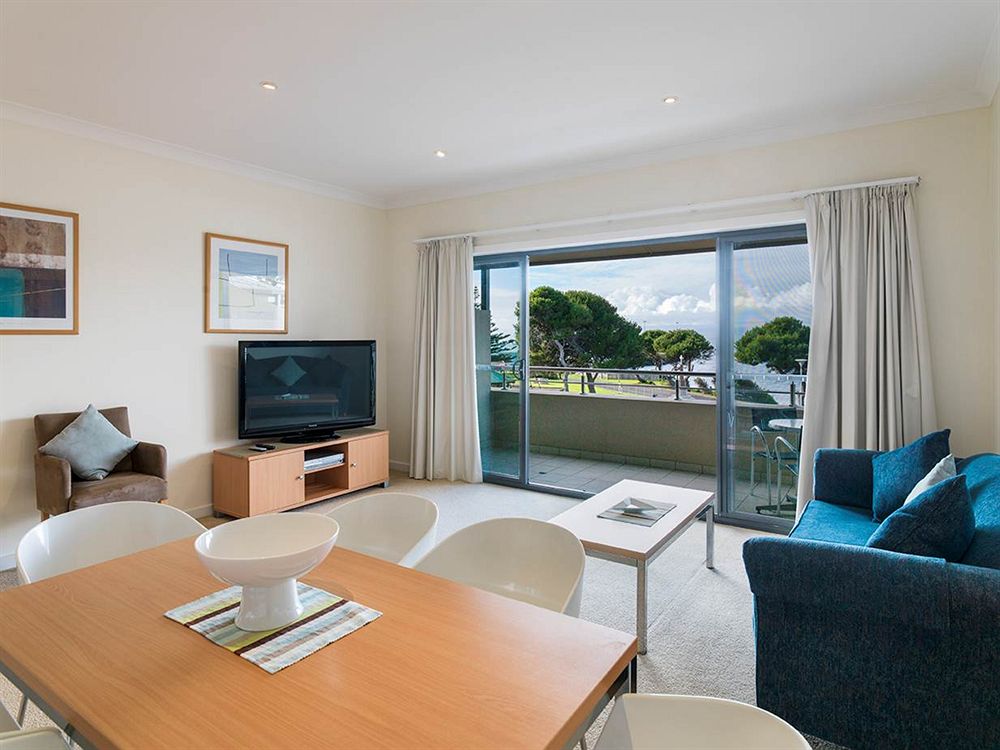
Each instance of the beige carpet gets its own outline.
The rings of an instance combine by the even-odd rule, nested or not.
[[[639,692],[700,694],[754,703],[754,651],[752,627],[752,601],[741,558],[742,542],[759,532],[716,524],[715,570],[704,567],[705,539],[704,524],[695,524],[649,567],[649,654],[639,657]],[[492,517],[527,516],[546,520],[574,504],[573,500],[501,486],[418,481],[394,474],[391,491],[410,491],[433,499],[440,509],[439,539],[469,524]],[[634,627],[634,570],[619,564],[588,558],[582,599],[581,618],[631,632]],[[18,693],[0,676],[0,699],[13,712]],[[33,727],[48,724],[47,719],[32,706],[26,723]],[[0,573],[0,589],[17,584],[13,572]],[[344,499],[312,505],[309,512],[325,512]],[[602,716],[588,735],[592,747],[603,720]],[[834,746],[816,741],[814,747],[828,750]],[[201,520],[209,526],[217,522],[211,518]]]

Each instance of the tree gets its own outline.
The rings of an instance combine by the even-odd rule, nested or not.
[[[511,362],[516,358],[518,346],[516,341],[510,335],[499,330],[495,322],[491,320],[490,325],[490,353],[492,362]]]
[[[576,363],[575,349],[578,330],[591,323],[591,316],[585,306],[575,304],[568,299],[565,294],[551,287],[545,286],[533,289],[529,296],[529,313],[530,317],[529,354],[531,363],[537,365],[550,365],[568,368]],[[564,388],[568,390],[568,373],[562,373]],[[520,321],[519,302],[515,307],[515,320]]]
[[[648,363],[654,365],[658,370],[662,370],[662,367],[665,362],[661,354],[656,349],[655,344],[655,340],[668,332],[658,329],[650,329],[641,332],[640,336],[642,340],[646,357]]]
[[[655,338],[652,345],[657,354],[663,362],[669,364],[675,369],[680,370],[693,371],[695,363],[707,359],[712,356],[715,350],[713,346],[704,335],[693,329],[677,329],[665,332]]]
[[[810,328],[795,317],[781,316],[748,330],[740,337],[735,346],[735,359],[742,363],[752,365],[765,364],[769,370],[779,373],[788,373],[796,371],[798,364],[796,360],[808,358]]]
[[[578,367],[586,373],[589,392],[595,393],[596,373],[588,369],[623,369],[641,366],[646,361],[639,326],[624,318],[611,303],[601,296],[588,291],[574,290],[563,292],[547,286],[533,289],[529,297],[530,331],[529,341],[532,364],[565,367]],[[569,374],[563,374],[565,383]]]
[[[617,308],[602,296],[588,291],[567,291],[566,296],[575,304],[583,305],[590,312],[591,322],[582,329],[580,343],[593,366],[600,368],[634,368],[644,364],[644,349],[640,335],[641,329],[639,325],[628,320],[618,313]]]
[[[737,401],[765,404],[778,404],[772,395],[751,380],[741,379],[735,379],[735,385],[736,397]]]

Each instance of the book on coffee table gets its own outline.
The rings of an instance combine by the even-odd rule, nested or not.
[[[611,520],[645,526],[651,526],[657,521],[675,508],[675,504],[642,499],[629,496],[598,515],[598,517]]]

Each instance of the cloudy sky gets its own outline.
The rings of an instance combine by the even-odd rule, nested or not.
[[[621,314],[646,329],[695,328],[714,343],[718,342],[715,253],[709,252],[676,256],[600,261],[529,268],[530,288],[548,285],[561,290],[587,290],[602,295],[615,305]],[[790,315],[809,323],[811,309],[808,254],[805,245],[775,248],[759,248],[735,251],[733,269],[736,337],[749,328],[781,315]],[[496,325],[505,332],[513,333],[514,305],[518,297],[519,272],[515,269],[502,269],[491,274],[491,308]]]

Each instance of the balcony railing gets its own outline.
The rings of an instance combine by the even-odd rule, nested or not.
[[[528,387],[533,391],[557,391],[594,396],[616,396],[640,398],[667,398],[677,401],[715,401],[717,397],[716,372],[705,370],[664,370],[556,367],[548,366],[530,366],[528,370]],[[805,398],[806,375],[735,372],[737,403],[766,404],[801,407]],[[507,390],[517,386],[521,378],[521,368],[509,363],[494,363],[489,366],[492,387]]]

